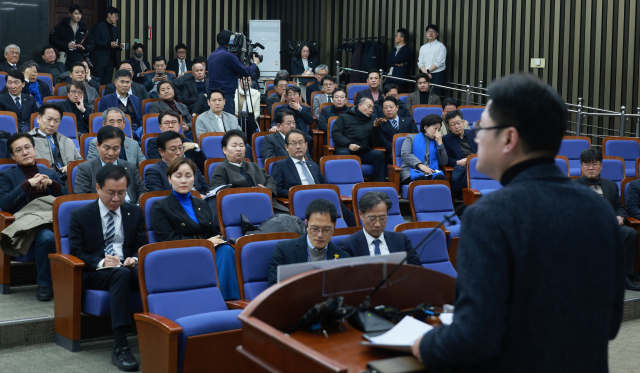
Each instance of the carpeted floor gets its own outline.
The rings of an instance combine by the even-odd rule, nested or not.
[[[37,285],[30,286],[20,286],[11,288],[11,293],[7,295],[0,295],[0,321],[4,321],[18,319],[25,319],[37,317],[54,316],[54,302],[41,302],[36,299]]]

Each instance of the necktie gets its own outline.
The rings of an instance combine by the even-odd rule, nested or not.
[[[327,98],[329,103],[332,103],[332,96],[328,95]]]
[[[180,67],[180,74],[183,75],[184,75],[186,71],[185,64],[184,60],[180,61],[181,66]]]
[[[379,248],[380,244],[381,241],[379,239],[375,239],[373,242],[375,246],[374,249],[374,255],[381,255],[380,246]]]
[[[46,136],[50,144],[51,149],[52,153],[54,156],[55,158],[56,152],[56,147],[54,142],[52,138],[52,136],[48,135]]]
[[[315,182],[312,176],[306,166],[306,164],[304,160],[303,160],[298,163],[301,165],[302,171],[310,186],[315,184]]]
[[[391,121],[392,125],[396,132],[398,131],[398,126],[397,119],[396,121],[395,119]]]
[[[17,68],[15,64],[11,64],[12,68],[15,69]]]
[[[15,98],[15,103],[19,111],[20,110],[21,112],[22,107],[20,102],[20,98],[18,97]]]
[[[108,221],[105,236],[105,254],[115,256],[117,254],[113,248],[113,246],[115,239],[115,224],[114,217],[116,214],[115,212],[109,211]]]

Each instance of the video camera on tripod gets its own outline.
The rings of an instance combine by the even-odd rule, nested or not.
[[[252,62],[254,56],[258,57],[262,63],[264,57],[253,49],[258,48],[265,50],[265,47],[259,43],[252,43],[252,40],[248,38],[243,34],[239,32],[231,35],[229,42],[228,51],[234,54],[239,58],[240,62],[246,66],[250,66]]]

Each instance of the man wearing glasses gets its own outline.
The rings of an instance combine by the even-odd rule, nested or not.
[[[119,156],[119,159],[133,163],[137,166],[146,159],[140,148],[138,142],[127,136],[125,136],[125,140]],[[107,108],[102,114],[103,126],[114,126],[121,129],[124,133],[126,122],[126,118],[124,112],[117,108]],[[92,139],[89,144],[89,150],[86,159],[89,160],[98,157],[98,152],[96,144],[98,140]]]
[[[77,124],[78,140],[84,134],[90,132],[88,127],[90,115],[93,113],[93,103],[87,104],[83,101],[86,93],[86,87],[83,82],[73,81],[67,86],[66,94],[69,98],[65,101],[61,101],[56,104],[64,111],[75,114]]]
[[[426,29],[426,33],[427,43],[421,46],[419,53],[418,66],[421,72],[429,75],[431,79],[431,84],[443,85],[444,81],[444,71],[446,67],[446,58],[447,50],[445,46],[437,40],[439,33],[439,28],[434,24],[429,24]],[[434,86],[431,91],[436,95],[440,95],[440,88]]]
[[[359,216],[363,226],[363,230],[355,233],[342,241],[339,245],[352,257],[361,256],[366,256],[387,255],[391,253],[400,252],[404,251],[408,253],[412,250],[412,246],[411,242],[406,234],[386,230],[386,225],[388,216],[388,212],[392,206],[392,200],[383,192],[375,191],[364,194],[358,202]],[[418,255],[415,251],[407,260],[407,264],[421,265]]]
[[[449,132],[442,139],[446,151],[448,156],[448,166],[455,167],[452,174],[451,187],[456,197],[461,197],[462,189],[466,187],[467,183],[466,169],[467,159],[469,155],[477,153],[474,130],[464,129],[465,121],[462,113],[458,110],[453,110],[446,113],[444,122],[448,124]]]
[[[311,105],[311,96],[312,92],[317,91],[323,91],[322,83],[322,79],[326,76],[328,76],[328,66],[323,64],[318,66],[314,70],[314,74],[317,81],[313,84],[307,87],[306,88],[306,93],[305,102]]]
[[[307,234],[295,239],[279,242],[275,247],[269,263],[268,282],[269,286],[273,285],[277,283],[277,267],[280,265],[347,258],[351,256],[342,249],[331,242],[332,237],[337,219],[337,211],[335,205],[330,201],[323,199],[317,199],[309,203],[305,211],[305,222],[307,229]]]

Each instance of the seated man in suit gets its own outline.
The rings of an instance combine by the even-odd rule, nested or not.
[[[87,73],[84,64],[80,62],[77,62],[72,65],[70,72],[71,81],[79,82],[85,85],[86,91],[84,98],[84,102],[85,106],[93,106],[94,100],[99,97],[97,90],[89,84],[85,82]],[[57,95],[62,96],[67,96],[67,92],[68,86],[63,86],[58,89]]]
[[[346,113],[338,117],[332,128],[331,135],[335,145],[335,155],[356,155],[360,157],[363,164],[372,164],[374,171],[373,177],[375,181],[385,181],[386,176],[385,165],[385,159],[382,152],[373,148],[382,145],[381,136],[380,125],[384,122],[384,118],[375,119],[371,117],[374,104],[372,99],[363,97],[359,102],[357,107],[350,108]]]
[[[130,294],[138,291],[138,250],[148,243],[143,213],[140,207],[125,201],[128,187],[131,182],[129,171],[122,166],[106,165],[97,172],[93,188],[100,195],[96,201],[73,210],[70,216],[68,238],[70,254],[83,261],[82,276],[83,289],[109,290],[111,324],[114,335],[114,348],[112,354],[111,363],[121,370],[134,371],[138,369],[138,364],[129,347],[126,334],[132,323],[129,305]],[[96,270],[105,267],[111,267],[105,270]]]
[[[61,62],[57,62],[57,52],[55,48],[51,45],[47,45],[42,49],[42,53],[43,63],[39,63],[39,71],[43,73],[47,73],[52,75],[53,82],[51,83],[54,85],[61,82],[61,81],[58,77],[67,71],[65,64]]]
[[[100,93],[101,83],[99,78],[91,75],[91,70],[88,63],[86,58],[79,61],[84,65],[86,74],[84,83],[94,88],[100,97]],[[70,82],[69,79],[68,82]]]
[[[627,218],[627,212],[621,202],[618,185],[615,182],[601,177],[603,155],[596,149],[591,148],[583,151],[580,156],[581,167],[583,176],[573,180],[573,182],[586,186],[603,197],[611,206],[615,212],[624,244],[625,248],[625,260],[624,264],[625,286],[626,290],[640,291],[640,285],[633,282],[634,272],[634,268],[638,246],[639,235],[637,231],[624,223]]]
[[[19,132],[29,132],[30,128],[30,122],[31,114],[38,112],[36,100],[29,94],[22,93],[25,83],[24,74],[17,69],[12,69],[5,76],[8,93],[0,94],[0,111],[9,111],[15,113],[17,116],[17,124]]]
[[[192,117],[186,105],[175,101],[175,91],[171,82],[167,80],[165,80],[158,83],[157,87],[160,100],[152,103],[149,107],[148,113],[159,113],[163,111],[170,110],[181,116],[182,120],[182,131],[186,138],[192,141],[194,140],[191,129],[192,125]],[[139,132],[140,138],[143,132]]]
[[[382,98],[382,93],[380,89],[381,80],[380,71],[375,69],[368,72],[368,77],[366,82],[370,88],[357,92],[354,102],[359,102],[364,97],[370,98],[375,102]]]
[[[207,90],[207,83],[205,77],[206,63],[202,62],[194,62],[192,66],[192,72],[181,77],[175,80],[174,85],[178,101],[181,102],[187,106],[189,111],[193,116],[201,114],[207,111],[209,108],[207,104],[208,99]],[[180,86],[177,82],[180,81]]]
[[[359,216],[363,226],[363,230],[355,233],[342,241],[339,246],[353,257],[360,256],[365,256],[386,255],[392,253],[405,251],[409,255],[413,245],[406,234],[385,230],[389,210],[392,208],[392,201],[384,192],[378,191],[373,191],[363,195],[358,202]],[[413,252],[407,260],[407,264],[421,265],[417,252]]]
[[[36,158],[43,158],[48,160],[51,166],[51,169],[56,171],[60,177],[66,180],[67,166],[69,162],[83,159],[73,141],[66,136],[58,132],[58,128],[64,111],[58,106],[51,102],[47,102],[40,106],[37,119],[39,126],[28,133],[33,136],[35,142]],[[81,84],[75,83],[81,86]]]
[[[332,100],[333,105],[324,107],[320,111],[320,115],[317,122],[316,128],[326,132],[328,129],[328,119],[334,116],[338,116],[346,113],[347,109],[346,105],[348,101],[346,93],[343,89],[338,88],[333,91]],[[324,145],[326,145],[328,136],[326,134],[324,137]]]
[[[144,174],[144,181],[149,191],[173,190],[166,173],[169,166],[174,159],[184,156],[185,148],[183,144],[184,139],[179,133],[172,131],[167,131],[160,134],[156,139],[157,148],[161,158],[159,162],[145,169]],[[200,171],[195,172],[194,188],[200,192],[203,196],[207,194],[209,187],[208,183]]]
[[[375,104],[373,118],[383,118],[386,116],[383,109],[383,102],[386,97],[393,97],[397,100],[398,106],[397,114],[399,117],[410,118],[412,117],[410,112],[407,109],[404,102],[399,99],[398,87],[394,84],[386,84],[383,88],[383,92],[382,99],[378,100]]]
[[[350,257],[350,255],[341,248],[333,244],[331,241],[337,219],[337,211],[334,204],[328,200],[320,199],[316,199],[307,205],[305,212],[305,222],[307,229],[307,234],[296,239],[281,241],[276,245],[272,254],[269,265],[268,280],[269,287],[277,283],[277,267],[282,265],[316,261],[340,259]]]
[[[106,109],[114,107],[119,109],[130,116],[132,120],[131,124],[134,138],[135,139],[138,133],[138,129],[142,127],[142,112],[141,99],[136,96],[129,93],[131,89],[131,75],[129,71],[125,70],[118,70],[115,75],[115,80],[116,92],[105,96],[100,101],[98,107],[98,112],[104,112]]]
[[[322,80],[325,76],[329,76],[328,73],[328,66],[323,64],[315,67],[314,70],[314,75],[316,79],[316,82],[306,88],[306,93],[305,102],[311,104],[311,96],[312,92],[324,90],[322,88]]]
[[[441,129],[443,136],[447,134],[449,127],[445,120],[446,116],[450,111],[457,110],[459,105],[458,100],[453,98],[449,97],[442,100],[441,106],[442,104],[442,116],[443,120],[442,124]],[[464,126],[464,130],[470,129],[469,121],[463,120]]]
[[[20,67],[19,61],[20,55],[20,47],[14,44],[10,44],[5,47],[4,54],[6,61],[0,63],[0,71],[9,73],[8,72],[14,69],[19,69]]]
[[[139,163],[146,159],[140,148],[138,142],[127,136],[125,136],[124,146],[122,147],[119,155],[119,159],[133,163],[137,167]],[[126,120],[124,112],[117,108],[107,108],[102,114],[103,126],[115,126],[124,132],[124,129],[126,124]],[[97,139],[92,139],[89,144],[89,149],[86,160],[98,157],[97,143]]]
[[[325,76],[322,80],[322,88],[323,94],[317,94],[313,99],[313,112],[315,117],[318,118],[320,114],[320,104],[328,102],[332,102],[332,95],[337,86],[333,77],[331,76]]]
[[[152,73],[145,74],[144,83],[143,83],[145,87],[149,93],[150,98],[159,98],[158,93],[157,86],[160,81],[165,80],[173,81],[176,77],[171,73],[166,73],[166,61],[163,56],[159,56],[155,58],[153,63],[153,67],[155,71]]]
[[[168,70],[176,72],[178,78],[182,76],[188,71],[191,71],[192,69],[193,62],[187,58],[187,46],[183,43],[178,43],[175,47],[176,58],[173,59],[168,62],[167,67]]]
[[[310,152],[312,152],[313,146],[313,137],[309,133],[309,127],[313,123],[314,119],[308,106],[303,106],[300,104],[301,96],[301,91],[299,87],[295,86],[291,86],[287,88],[286,98],[287,96],[288,105],[279,105],[274,111],[274,116],[269,132],[276,132],[277,128],[275,124],[275,118],[279,110],[290,110],[294,116],[296,128],[304,132],[309,146]]]
[[[382,137],[381,137],[382,145],[386,150],[386,160],[387,164],[392,164],[392,158],[395,156],[392,154],[393,136],[399,133],[418,133],[418,129],[417,125],[412,117],[402,117],[398,115],[399,105],[399,101],[393,96],[389,95],[382,101],[382,108],[384,115],[384,122],[380,125]]]
[[[133,95],[137,97],[141,101],[149,98],[149,95],[144,86],[132,80],[129,91],[129,95]],[[119,70],[126,70],[130,72],[133,77],[133,68],[130,61],[126,60],[122,61],[118,69]],[[104,92],[104,96],[114,93],[117,89],[114,83],[109,83],[111,84],[106,85]]]
[[[277,187],[275,181],[265,170],[260,168],[256,163],[244,161],[246,147],[245,149],[246,138],[243,132],[236,130],[231,130],[226,132],[221,141],[222,148],[226,158],[224,162],[216,166],[210,182],[211,187],[214,188],[231,183],[232,187],[265,187],[271,190],[273,203],[274,213],[282,213],[289,214],[289,209],[283,206],[276,201],[277,193]]]
[[[0,209],[14,215],[35,199],[46,196],[52,196],[56,197],[68,194],[67,190],[62,184],[56,172],[45,168],[37,167],[36,162],[35,143],[33,137],[27,133],[15,133],[8,139],[7,144],[10,155],[17,165],[6,169],[0,173]],[[38,288],[36,293],[38,301],[49,301],[53,298],[52,281],[48,254],[56,252],[54,235],[50,227],[45,226],[33,231],[34,238],[30,249],[35,249]]]
[[[272,115],[272,107],[274,103],[283,102],[287,102],[286,93],[289,86],[288,77],[277,75],[274,81],[274,90],[277,92],[266,99],[266,107],[268,115]],[[307,91],[309,88],[307,86]]]
[[[285,136],[293,129],[295,129],[295,122],[293,112],[286,110],[279,110],[276,116],[276,127],[278,132],[265,136],[261,150],[261,155],[264,160],[273,157],[289,156],[286,149]],[[308,154],[304,155],[308,157]]]
[[[78,141],[82,135],[89,132],[89,122],[90,116],[94,111],[93,107],[94,107],[93,103],[89,104],[85,104],[84,98],[86,95],[86,87],[82,82],[73,81],[67,85],[66,89],[68,97],[66,101],[61,101],[56,103],[63,111],[75,114],[76,118],[76,125]]]
[[[440,98],[430,90],[430,85],[431,79],[428,74],[422,73],[417,76],[416,82],[418,90],[409,94],[407,100],[406,105],[407,109],[411,112],[413,106],[420,104],[422,105],[429,104],[431,105],[440,104]]]
[[[119,165],[124,167],[130,180],[127,184],[126,194],[124,198],[126,202],[137,204],[141,195],[148,191],[140,177],[137,165],[130,162],[119,159],[120,152],[121,148],[124,144],[125,135],[120,128],[112,126],[103,126],[98,132],[97,141],[98,157],[79,164],[75,180],[74,192],[78,194],[85,193],[96,193],[96,183],[98,171],[106,165],[112,164]]]
[[[291,129],[285,137],[285,147],[288,156],[286,159],[275,162],[271,173],[277,185],[277,196],[283,198],[289,198],[289,189],[294,186],[301,185],[328,184],[322,174],[318,165],[311,160],[304,158],[308,157],[306,140],[303,133],[299,130],[295,129]],[[348,226],[351,227],[356,225],[355,219],[353,213],[340,201],[343,218]],[[278,136],[278,134],[270,135],[271,136]]]
[[[451,179],[451,189],[457,197],[461,197],[462,189],[467,187],[467,180],[466,169],[467,159],[469,155],[477,153],[477,145],[475,141],[475,135],[473,131],[468,129],[463,129],[463,125],[464,121],[462,113],[458,110],[454,110],[447,113],[445,119],[449,127],[450,133],[441,138],[448,156],[448,166],[454,167]]]
[[[179,133],[180,123],[180,116],[172,110],[165,110],[159,114],[158,120],[161,132],[173,131],[174,132]],[[192,160],[197,166],[200,171],[204,172],[205,157],[201,149],[197,143],[185,140],[183,143],[184,147],[184,157]],[[161,156],[158,150],[157,143],[157,138],[153,137],[148,140],[146,147],[146,159],[161,159]]]

